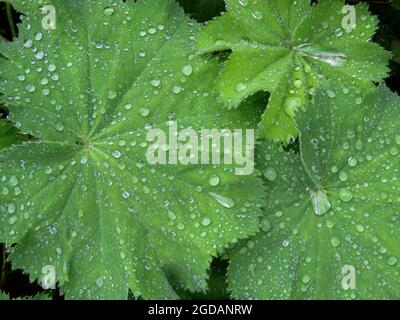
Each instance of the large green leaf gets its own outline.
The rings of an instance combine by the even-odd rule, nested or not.
[[[216,89],[229,108],[234,108],[246,97],[260,90],[269,91],[271,96],[267,109],[259,126],[259,134],[263,137],[287,141],[298,135],[295,120],[296,111],[307,102],[314,91],[314,87],[325,79],[334,79],[339,82],[355,85],[366,90],[372,87],[372,81],[379,81],[388,75],[387,61],[390,55],[370,40],[377,28],[377,19],[370,15],[365,4],[355,5],[356,25],[349,29],[347,15],[342,13],[345,1],[337,0],[321,0],[318,5],[310,5],[310,0],[226,0],[228,12],[208,24],[199,38],[198,47],[203,53],[229,50],[233,51],[219,78]]]
[[[135,1],[104,0],[46,1],[57,9],[57,27],[54,31],[41,29],[41,1],[14,0],[14,6],[25,14],[19,27],[19,39],[12,43],[1,42],[0,51],[7,59],[0,60],[0,90],[11,114],[11,118],[23,132],[31,134],[38,140],[10,148],[0,154],[0,172],[2,192],[0,196],[0,242],[17,243],[10,254],[13,266],[31,274],[31,279],[42,278],[43,268],[55,267],[56,279],[67,299],[127,298],[129,289],[145,298],[177,298],[167,278],[174,279],[174,285],[191,290],[205,290],[210,258],[231,242],[256,232],[263,195],[261,181],[255,175],[238,177],[234,174],[236,165],[150,165],[146,160],[146,134],[151,127],[167,130],[171,120],[176,120],[180,128],[249,128],[253,127],[251,110],[234,113],[222,112],[208,88],[219,71],[217,64],[195,56],[193,41],[199,26],[187,18],[177,4],[170,0]]]
[[[400,160],[399,156],[400,142],[400,97],[383,87],[366,97],[361,105],[356,95],[330,83],[330,90],[317,92],[314,105],[308,105],[305,113],[299,112],[301,155],[286,152],[272,144],[267,144],[259,150],[257,158],[265,176],[268,189],[267,205],[261,223],[262,232],[239,247],[232,257],[228,276],[234,297],[266,299],[396,299],[400,298],[400,246],[400,218],[399,214],[400,196]]]

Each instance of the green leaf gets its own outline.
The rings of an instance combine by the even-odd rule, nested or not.
[[[188,300],[229,300],[230,296],[228,292],[228,286],[226,276],[228,261],[220,258],[213,259],[210,269],[210,273],[208,283],[208,288],[206,292],[198,293],[183,292],[179,294],[181,299]]]
[[[301,156],[285,151],[273,144],[265,144],[258,152],[257,159],[266,179],[268,194],[265,214],[261,221],[262,232],[240,246],[232,256],[228,276],[233,295],[239,298],[278,299],[398,299],[400,295],[399,267],[400,249],[398,244],[400,237],[399,195],[400,187],[399,180],[400,118],[399,113],[400,97],[383,87],[368,95],[361,104],[356,96],[331,83],[328,93],[321,89],[316,96],[314,105],[308,105],[305,113],[299,112]]]
[[[6,293],[0,292],[0,301],[10,300],[9,299],[9,297]]]
[[[17,129],[14,128],[11,124],[6,121],[2,119],[0,119],[0,150],[9,147],[14,144],[19,142],[21,139],[20,135],[18,133]]]
[[[310,0],[273,0],[267,1],[245,0],[226,0],[228,12],[207,25],[199,37],[198,48],[204,53],[228,50],[233,51],[224,69],[219,77],[216,90],[230,109],[236,107],[244,98],[261,90],[270,91],[271,97],[267,109],[259,126],[259,136],[287,142],[298,134],[295,122],[296,111],[305,105],[314,92],[314,87],[326,79],[334,79],[339,82],[354,85],[366,90],[372,88],[372,81],[380,81],[388,75],[387,64],[390,54],[374,43],[369,42],[377,29],[377,19],[370,15],[365,4],[355,5],[356,25],[353,29],[343,28],[342,22],[346,15],[342,13],[345,1],[335,0],[321,0],[318,5],[310,5]]]
[[[168,132],[170,121],[177,120],[180,129],[191,127],[197,132],[203,128],[250,128],[254,126],[252,109],[233,113],[220,111],[214,97],[208,91],[219,70],[218,64],[196,56],[193,42],[200,26],[185,16],[177,4],[170,0],[116,1],[112,0],[46,1],[57,9],[57,26],[55,30],[43,30],[42,25],[41,1],[14,0],[13,4],[24,13],[18,40],[12,43],[1,42],[0,51],[7,59],[0,60],[0,91],[14,121],[23,132],[32,134],[37,140],[7,149],[0,154],[0,172],[2,192],[0,196],[0,241],[10,244],[17,243],[11,250],[11,260],[14,268],[20,268],[29,273],[32,281],[49,275],[42,273],[54,267],[56,279],[67,299],[127,299],[129,289],[145,298],[177,298],[172,285],[193,291],[206,289],[207,270],[212,257],[233,241],[256,232],[264,194],[261,180],[254,175],[236,177],[234,164],[212,165],[150,165],[146,160],[148,128],[158,128]]]

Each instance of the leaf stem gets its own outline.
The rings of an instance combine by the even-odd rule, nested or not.
[[[12,9],[10,3],[6,2],[5,4],[6,8],[6,12],[8,21],[10,28],[13,39],[17,37],[16,27],[15,26],[13,18]]]

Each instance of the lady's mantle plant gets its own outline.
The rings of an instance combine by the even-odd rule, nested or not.
[[[187,17],[173,0],[12,0],[14,7],[23,14],[18,37],[14,42],[0,41],[0,100],[9,110],[9,119],[0,121],[0,242],[7,244],[12,266],[30,274],[31,281],[42,278],[44,269],[54,268],[57,282],[67,299],[125,299],[130,289],[136,297],[174,299],[185,290],[205,291],[211,258],[223,252],[230,262],[227,278],[232,297],[259,299],[377,299],[400,298],[399,274],[400,134],[399,97],[383,86],[375,87],[388,73],[387,63],[390,54],[371,41],[377,26],[377,19],[369,14],[366,5],[356,5],[356,24],[349,29],[342,26],[344,1],[322,0],[315,6],[306,0],[226,0],[228,12],[203,28]],[[256,173],[251,176],[235,176],[235,165],[150,165],[146,160],[146,133],[153,128],[167,129],[175,120],[181,128],[254,128],[259,121],[256,108],[242,100],[259,91],[268,91],[271,99],[259,125],[260,138],[268,138],[257,146]],[[41,9],[46,3],[57,10],[56,29],[43,30]],[[299,136],[300,150],[289,152],[275,141],[286,141]],[[203,53],[232,51],[226,64]],[[214,92],[231,110],[220,105]],[[214,279],[225,280],[219,273]]]
[[[129,289],[145,298],[177,298],[172,285],[189,290],[205,290],[210,259],[231,242],[256,232],[264,193],[260,179],[254,176],[234,176],[234,165],[209,166],[181,165],[152,166],[146,162],[146,132],[151,127],[168,129],[167,122],[174,120],[184,128],[243,128],[252,126],[252,112],[225,112],[219,108],[211,94],[209,85],[220,71],[218,65],[194,54],[193,41],[200,26],[187,18],[177,4],[170,0],[130,1],[91,0],[73,1],[57,0],[47,1],[57,9],[57,29],[43,31],[41,7],[44,1],[16,1],[11,2],[23,15],[18,38],[15,42],[1,41],[0,69],[2,100],[10,111],[10,118],[23,133],[32,135],[34,140],[5,149],[0,155],[0,242],[17,245],[10,250],[12,266],[29,273],[32,279],[41,278],[43,267],[53,266],[62,292],[69,298],[126,298]]]
[[[355,5],[355,25],[347,23],[346,17],[343,13],[344,1],[338,0],[323,0],[312,6],[309,0],[270,0],[266,1],[252,0],[226,0],[228,12],[208,24],[198,40],[198,47],[203,53],[231,50],[232,54],[218,80],[217,89],[223,102],[230,108],[235,108],[246,97],[261,90],[270,92],[271,96],[267,108],[259,125],[259,136],[287,142],[298,135],[295,120],[296,113],[312,96],[316,86],[326,79],[334,79],[345,87],[353,86],[362,91],[373,88],[372,81],[379,82],[388,75],[387,61],[391,55],[370,40],[377,28],[377,19],[370,15],[365,4]]]

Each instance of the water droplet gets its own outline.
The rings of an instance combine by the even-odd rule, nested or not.
[[[356,158],[352,157],[351,156],[348,160],[348,164],[350,167],[354,167],[356,166],[358,162]]]
[[[334,236],[335,237],[331,237],[330,242],[332,246],[336,248],[340,246],[341,242],[340,239]]]
[[[210,193],[212,192],[208,193],[219,203],[224,207],[227,208],[233,208],[235,205],[234,201],[231,198],[214,193]]]
[[[248,0],[239,0],[240,5],[245,6],[249,5],[248,4]]]
[[[80,162],[83,166],[84,165],[88,162],[88,160],[87,156],[82,156]]]
[[[31,84],[29,84],[25,87],[26,89],[29,93],[33,93],[34,92],[36,88],[35,85]]]
[[[261,221],[261,226],[260,226],[262,231],[267,232],[271,231],[272,227],[272,225],[270,221],[268,219],[264,218]]]
[[[113,157],[117,159],[119,159],[121,156],[121,152],[117,150],[116,150],[112,152]]]
[[[397,134],[395,137],[395,143],[399,145],[400,145],[400,134]]]
[[[237,92],[241,92],[245,90],[247,87],[247,85],[241,82],[237,84],[235,88],[235,89]]]
[[[252,13],[252,15],[256,20],[260,20],[264,17],[263,16],[262,12],[258,11],[256,11]]]
[[[172,90],[173,93],[176,94],[177,94],[181,93],[182,89],[182,87],[178,85],[175,85]]]
[[[99,277],[101,278],[96,279],[96,285],[100,288],[103,286],[104,282],[104,281],[103,277]]]
[[[392,266],[396,265],[398,260],[397,257],[393,256],[389,256],[391,257],[388,257],[386,261],[388,265]]]
[[[12,203],[9,203],[7,206],[7,211],[9,214],[13,214],[16,210],[16,206]]]
[[[179,230],[183,230],[185,227],[183,223],[178,223],[177,227],[178,229]]]
[[[43,37],[43,34],[40,32],[39,32],[35,34],[35,40],[37,41],[41,41]]]
[[[112,16],[114,13],[114,8],[110,7],[106,7],[103,11],[103,14],[107,16]]]
[[[219,176],[215,175],[214,175],[212,176],[211,176],[209,180],[209,184],[212,186],[216,186],[219,185],[220,181],[220,180]]]
[[[150,110],[146,108],[140,108],[139,111],[140,116],[145,117],[146,117],[150,114]]]
[[[128,192],[125,190],[123,190],[122,195],[123,198],[128,199],[130,196],[129,192]]]
[[[168,218],[172,221],[176,220],[176,214],[174,212],[170,211],[168,211]]]
[[[340,28],[339,28],[335,30],[335,34],[337,37],[341,37],[343,34],[343,30]]]
[[[356,230],[361,233],[365,231],[365,229],[363,225],[359,224],[356,225]]]
[[[9,180],[9,184],[12,188],[13,187],[17,186],[19,182],[16,176],[11,176]]]
[[[24,43],[24,47],[27,48],[27,49],[32,47],[33,45],[33,41],[30,39],[26,40]]]
[[[311,279],[310,278],[308,275],[304,275],[302,278],[302,282],[306,284],[307,283],[309,283]]]
[[[326,191],[322,190],[318,190],[315,192],[316,191],[311,191],[311,195],[310,199],[312,204],[314,213],[319,216],[321,216],[325,214],[331,207]]]
[[[353,199],[353,195],[352,192],[347,189],[343,188],[342,187],[339,191],[339,196],[342,201],[347,202],[351,201]]]
[[[150,83],[152,86],[156,88],[160,86],[161,81],[158,79],[153,79]]]
[[[277,173],[275,169],[271,167],[270,168],[266,168],[263,172],[264,177],[269,181],[273,182],[274,181],[277,179]]]
[[[340,171],[338,177],[339,175],[339,180],[343,182],[347,181],[348,180],[348,176],[346,172],[344,171]]]
[[[124,107],[126,110],[130,110],[132,108],[132,104],[129,104],[129,103],[124,106]]]
[[[113,90],[109,90],[107,94],[107,98],[111,100],[115,99],[117,95],[117,93]]]
[[[321,47],[316,45],[312,46],[308,45],[303,45],[295,48],[301,55],[307,56],[313,59],[321,61],[335,67],[342,67],[346,65],[348,58],[344,53],[332,51],[328,51]]]
[[[15,224],[17,222],[18,218],[16,216],[12,216],[8,219],[8,223],[11,225]]]
[[[201,222],[202,225],[205,226],[209,226],[211,223],[211,219],[208,217],[204,217]]]
[[[293,82],[293,83],[295,87],[295,88],[299,89],[301,88],[303,84],[302,80],[298,79]]]
[[[56,70],[56,66],[54,64],[50,64],[48,67],[48,71],[53,72]]]
[[[394,156],[398,155],[399,152],[397,147],[392,147],[389,151],[390,154]]]
[[[182,70],[182,72],[185,76],[189,76],[191,75],[193,71],[193,67],[190,65],[185,65]]]
[[[64,128],[62,124],[60,123],[59,123],[55,125],[55,129],[60,132],[63,131]]]
[[[336,95],[333,91],[329,90],[328,89],[327,93],[330,98],[335,98],[336,96]]]

